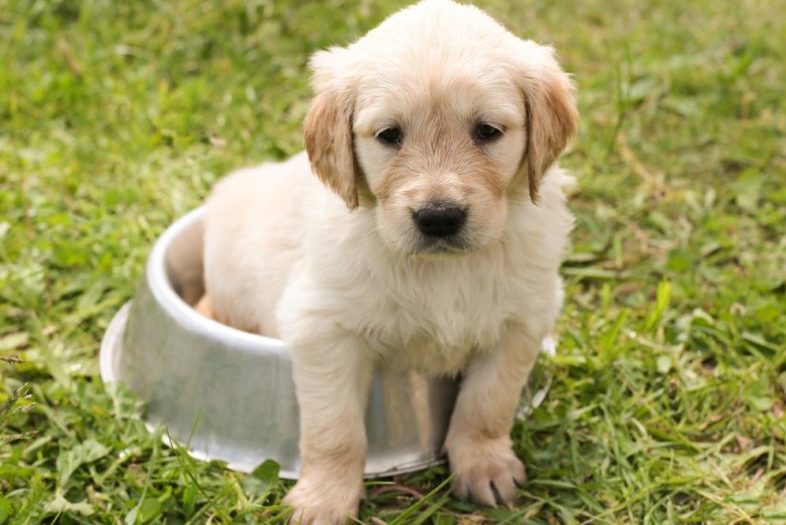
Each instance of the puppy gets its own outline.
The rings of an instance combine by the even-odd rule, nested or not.
[[[431,374],[461,375],[462,384],[445,443],[457,497],[488,505],[511,503],[526,472],[512,450],[509,434],[520,395],[544,336],[552,332],[563,300],[558,270],[572,224],[561,188],[569,179],[555,164],[578,124],[572,84],[555,59],[552,49],[516,37],[478,9],[444,0],[426,0],[396,13],[354,44],[316,53],[311,60],[315,97],[305,122],[306,151],[284,162],[239,171],[218,184],[208,202],[205,239],[206,312],[237,328],[282,338],[292,353],[301,420],[302,475],[284,501],[295,509],[293,523],[339,524],[356,513],[361,496],[366,442],[364,410],[373,367],[380,365],[422,369]]]

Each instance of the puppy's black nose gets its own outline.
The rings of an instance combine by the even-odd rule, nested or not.
[[[467,212],[462,208],[457,206],[449,205],[447,206],[429,206],[421,209],[413,213],[413,218],[419,230],[425,235],[431,237],[446,237],[457,234],[466,221]]]

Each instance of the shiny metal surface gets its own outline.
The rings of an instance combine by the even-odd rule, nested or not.
[[[170,436],[180,443],[188,443],[189,452],[196,458],[223,460],[233,469],[249,472],[267,458],[279,462],[283,479],[297,479],[300,464],[298,452],[298,415],[289,354],[281,341],[240,331],[201,316],[190,305],[202,295],[202,209],[197,209],[172,224],[155,244],[133,301],[119,311],[103,338],[101,350],[101,374],[104,382],[125,381],[146,403],[146,422],[165,425]],[[457,392],[457,381],[429,379],[415,372],[399,373],[378,370],[373,383],[366,418],[369,443],[365,477],[381,477],[421,469],[442,461],[441,447]],[[525,398],[540,404],[548,386],[536,390],[525,392]]]

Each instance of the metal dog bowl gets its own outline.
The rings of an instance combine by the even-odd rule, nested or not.
[[[267,458],[279,462],[281,478],[297,479],[301,463],[298,451],[299,423],[290,357],[282,341],[237,330],[199,315],[191,306],[202,296],[202,221],[204,210],[200,207],[173,223],[155,243],[134,300],[115,315],[102,341],[100,359],[101,377],[106,382],[124,381],[146,404],[145,420],[151,430],[160,423],[174,441],[186,444],[192,457],[225,461],[230,468],[248,473]],[[458,388],[458,381],[428,378],[414,372],[398,373],[382,369],[375,374],[365,419],[369,444],[365,472],[366,477],[380,477],[419,470],[443,461],[442,445]],[[534,374],[540,384],[536,389],[530,382],[521,407],[525,410],[541,402],[550,382]]]

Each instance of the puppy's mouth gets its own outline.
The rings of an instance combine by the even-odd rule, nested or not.
[[[422,237],[418,240],[414,248],[411,253],[413,255],[460,255],[468,252],[473,251],[473,247],[461,235],[455,236],[438,238]]]

